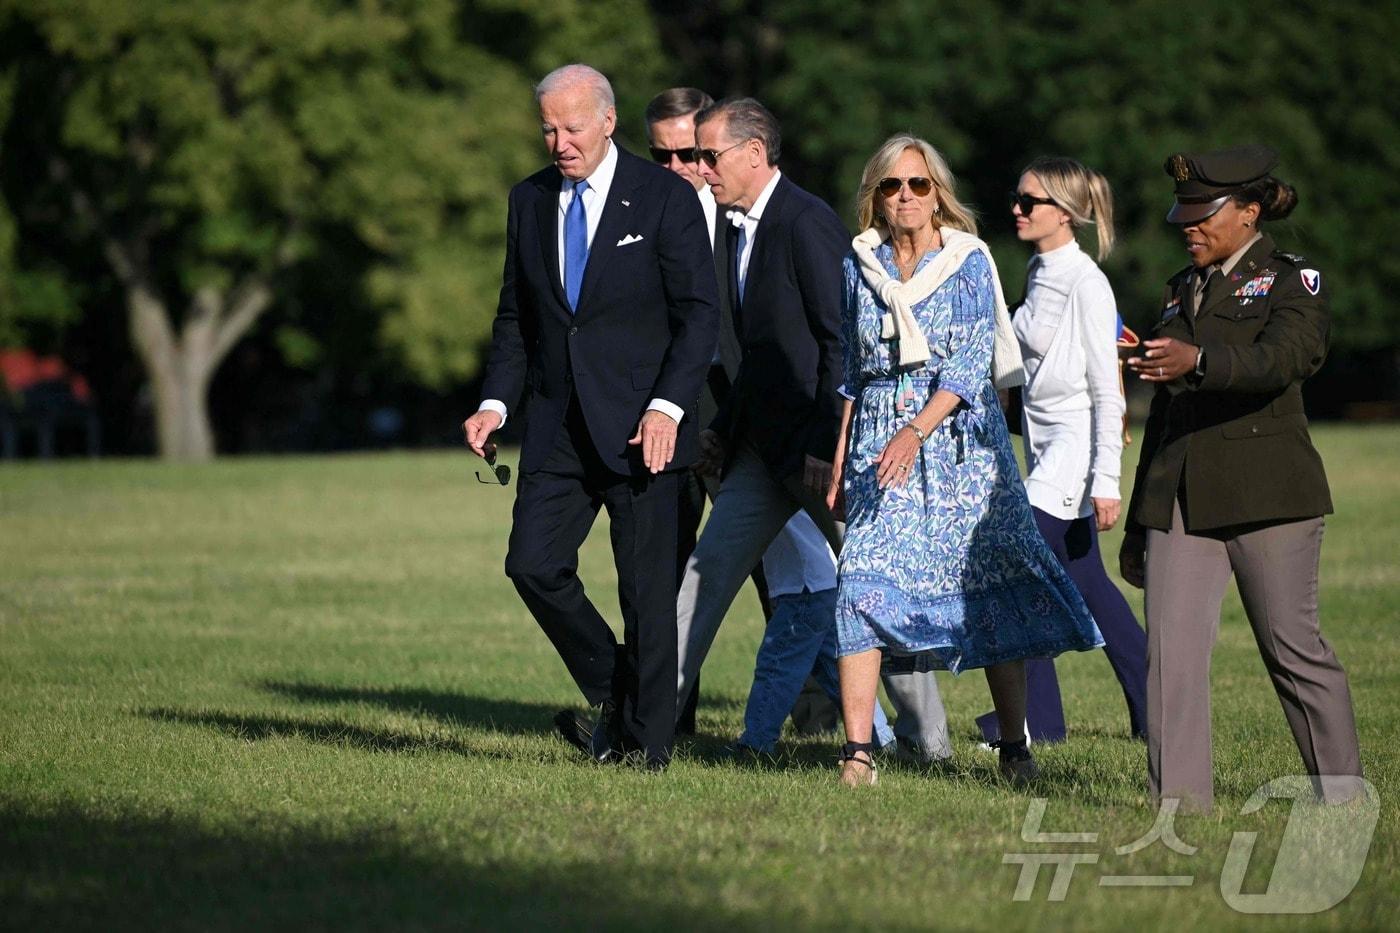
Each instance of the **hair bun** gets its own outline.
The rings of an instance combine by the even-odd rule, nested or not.
[[[1270,221],[1285,218],[1290,215],[1297,205],[1298,199],[1296,190],[1290,185],[1270,176],[1264,198],[1261,204],[1263,219]]]

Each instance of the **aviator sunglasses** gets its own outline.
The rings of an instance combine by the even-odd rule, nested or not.
[[[695,148],[694,153],[695,158],[703,162],[711,169],[716,169],[719,158],[726,153],[743,145],[749,141],[749,139],[745,139],[722,150]]]
[[[487,466],[491,468],[497,484],[504,486],[509,484],[511,473],[510,467],[505,465],[497,465],[496,461],[497,453],[497,445],[489,442],[483,447],[483,457]],[[475,475],[479,483],[493,485],[492,480],[484,479],[478,470]]]
[[[880,194],[886,197],[892,197],[899,193],[902,187],[906,184],[913,195],[917,197],[924,197],[930,194],[933,188],[933,183],[931,179],[926,177],[917,176],[904,179],[889,177],[883,178],[877,183],[876,187]]]
[[[1021,214],[1028,217],[1036,205],[1052,205],[1056,203],[1053,199],[1037,197],[1022,192],[1012,191],[1007,193],[1011,207],[1019,208]]]
[[[697,151],[693,146],[682,149],[670,149],[651,146],[649,150],[651,156],[656,163],[664,165],[668,164],[673,156],[679,159],[683,164],[694,164],[699,157]]]

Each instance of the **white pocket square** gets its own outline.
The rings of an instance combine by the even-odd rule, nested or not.
[[[642,241],[644,237],[640,235],[631,234],[618,241],[616,245],[619,247]]]

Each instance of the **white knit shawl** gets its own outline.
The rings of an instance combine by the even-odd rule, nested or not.
[[[888,275],[873,250],[889,238],[889,234],[873,226],[854,238],[852,245],[866,282],[889,310],[882,324],[882,339],[898,338],[900,368],[920,367],[931,357],[929,346],[912,312],[912,306],[925,299],[955,273],[971,253],[981,250],[990,266],[995,298],[995,334],[992,373],[995,388],[1004,389],[1024,384],[1025,376],[1018,340],[1015,336],[994,261],[985,243],[968,232],[945,226],[938,229],[944,246],[936,257],[905,283]]]

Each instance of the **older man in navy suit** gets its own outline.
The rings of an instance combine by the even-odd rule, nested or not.
[[[569,65],[548,74],[536,89],[543,133],[554,164],[518,184],[510,193],[506,261],[481,406],[464,424],[467,445],[483,456],[491,435],[527,392],[529,403],[506,571],[588,701],[600,710],[589,750],[603,762],[637,751],[649,768],[664,769],[671,756],[676,715],[677,634],[675,613],[678,479],[699,453],[695,409],[717,342],[718,294],[703,213],[691,187],[668,170],[627,153],[610,140],[616,121],[613,92],[605,76],[585,65]],[[577,574],[577,553],[601,507],[608,508],[624,630],[622,646],[588,598]]]

